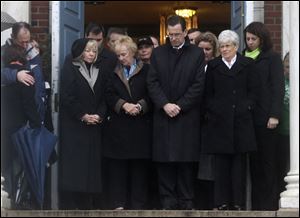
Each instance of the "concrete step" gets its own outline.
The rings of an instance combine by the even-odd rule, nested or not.
[[[32,211],[28,210],[24,211],[16,210],[1,210],[1,217],[299,217],[299,210],[291,209],[285,209],[277,211],[218,211],[190,210],[186,211],[182,210],[124,210],[120,211],[112,210],[39,210],[41,211],[36,210]]]

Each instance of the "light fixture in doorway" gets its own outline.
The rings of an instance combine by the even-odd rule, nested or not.
[[[174,9],[176,14],[180,16],[185,18],[189,18],[196,14],[196,9],[194,8],[176,8]]]

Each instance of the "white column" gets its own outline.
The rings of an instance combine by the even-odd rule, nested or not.
[[[289,44],[290,43],[289,36],[290,24],[289,26],[290,20],[289,7],[290,1],[282,1],[282,60],[286,54],[290,49]]]
[[[3,178],[1,174],[1,211],[3,209],[9,209],[11,208],[10,199],[8,197],[8,193],[3,190],[3,186],[2,183],[5,181],[4,176]]]
[[[280,208],[292,208],[299,209],[299,2],[290,1],[289,10],[290,34],[289,32],[290,46],[290,110],[290,170],[287,175],[284,179],[287,183],[287,190],[281,193],[280,204]]]
[[[245,13],[244,22],[245,27],[250,24],[250,23],[255,21],[264,22],[264,1],[246,1],[244,2],[245,6]]]
[[[59,93],[59,72],[60,68],[59,63],[60,55],[59,57],[60,51],[60,30],[61,32],[60,25],[60,8],[62,3],[58,1],[50,1],[51,15],[51,27],[52,33],[51,31],[52,40],[51,44],[52,46],[52,93]],[[51,168],[51,209],[59,209],[58,200],[59,202],[58,194],[58,165],[56,162]],[[58,113],[55,108],[55,103],[56,99],[54,94],[52,94],[52,117],[54,128],[55,134],[59,136],[58,127]]]

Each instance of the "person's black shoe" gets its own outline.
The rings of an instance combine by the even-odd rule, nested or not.
[[[224,204],[219,206],[218,205],[217,210],[229,210],[229,208],[227,204]]]
[[[235,210],[239,211],[243,210],[243,207],[238,205],[234,205],[232,209]]]
[[[189,201],[185,201],[187,202],[181,202],[179,205],[179,209],[182,210],[193,210],[194,209],[193,202]]]

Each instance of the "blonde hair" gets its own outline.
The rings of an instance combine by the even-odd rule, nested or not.
[[[123,36],[121,37],[117,40],[115,42],[113,48],[115,52],[123,45],[126,46],[129,51],[135,56],[137,52],[137,46],[135,42],[133,41],[131,37],[127,36]]]
[[[212,32],[206,31],[208,32],[205,32],[196,38],[195,41],[196,45],[200,46],[199,45],[199,43],[203,41],[203,42],[207,42],[211,44],[213,48],[213,57],[215,57],[219,56],[219,43],[217,37]]]
[[[82,53],[80,57],[82,60],[83,58],[83,54],[86,49],[88,49],[95,50],[96,52],[95,57],[92,63],[95,63],[97,59],[98,55],[98,45],[96,40],[89,39],[89,40],[86,45],[83,52]]]

